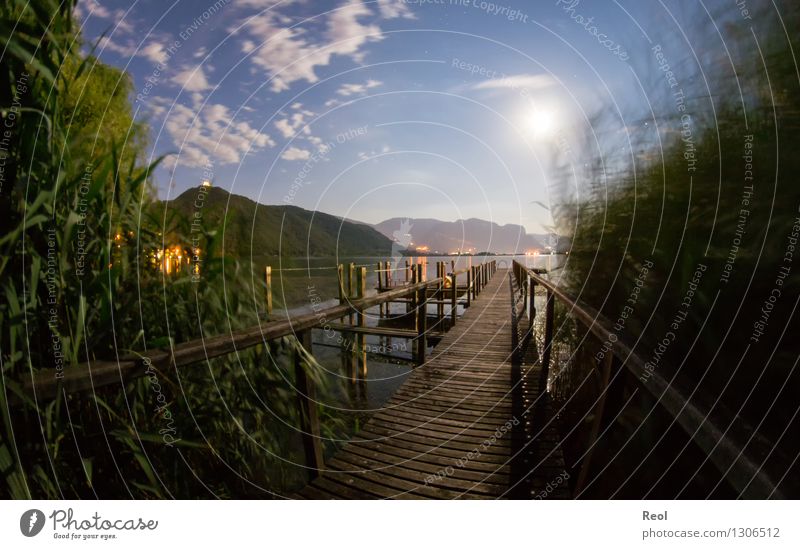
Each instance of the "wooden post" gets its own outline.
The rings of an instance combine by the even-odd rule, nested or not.
[[[309,377],[306,368],[308,364],[300,350],[295,350],[294,363],[297,396],[299,408],[300,424],[300,429],[309,475],[312,480],[317,477],[324,467],[323,454],[320,433],[320,426],[316,395],[316,389],[313,382]],[[305,330],[297,333],[298,342],[310,355],[312,352],[311,330]]]
[[[425,355],[427,344],[426,331],[427,333],[427,313],[426,309],[427,299],[427,288],[424,287],[417,292],[417,328],[418,332],[417,337],[417,342],[416,365],[419,366],[423,365],[425,361]],[[422,271],[423,265],[416,265],[417,272],[416,279],[421,282],[423,276]]]
[[[458,296],[457,285],[457,276],[454,268],[451,277],[451,327],[455,327],[457,316],[457,300]]]
[[[378,289],[379,295],[385,287],[383,287],[383,261],[379,261],[377,264],[376,274],[377,276]],[[379,306],[379,318],[383,318],[384,314],[384,305],[382,302]]]
[[[515,280],[520,287],[522,294],[522,299],[523,309],[527,305],[528,289],[528,280],[522,278],[521,273],[520,276],[515,276]]]
[[[409,282],[409,263],[407,259],[405,262],[405,283],[408,284]],[[412,271],[412,275],[413,277],[413,273]]]
[[[596,444],[597,438],[601,429],[606,398],[608,392],[611,373],[614,356],[613,352],[608,351],[603,358],[601,377],[601,394],[594,408],[594,415],[589,440],[589,447],[585,456],[582,461],[578,478],[575,485],[574,492],[576,496],[580,494],[585,484],[588,475],[592,457]]]
[[[354,296],[355,286],[355,268],[354,263],[351,262],[348,267],[347,288],[347,293],[348,303],[352,300]],[[351,311],[348,315],[348,320],[350,324],[353,324],[353,314]]]
[[[533,328],[533,323],[536,315],[535,302],[535,292],[536,282],[532,277],[528,276],[529,294],[528,296],[529,300],[529,317],[532,330]]]
[[[467,268],[466,273],[467,277],[466,284],[466,308],[470,307],[471,301],[471,286],[472,282],[471,269]]]
[[[367,374],[366,359],[366,334],[362,333],[355,335],[355,341],[354,356],[358,362],[359,370],[359,377],[365,380]],[[357,299],[363,299],[366,295],[366,289],[367,267],[361,267],[357,269],[356,286]],[[366,327],[366,311],[361,311],[357,313],[358,326]]]
[[[548,376],[553,339],[554,307],[554,303],[555,301],[553,292],[548,289],[547,294],[545,326],[544,348],[542,362],[542,378],[546,381]],[[546,385],[542,385],[540,391],[546,391]]]
[[[362,267],[358,270],[357,283],[357,297],[362,300],[366,295],[366,289],[367,267]],[[358,313],[359,325],[364,327],[366,324],[366,315],[364,311]]]
[[[344,280],[344,265],[340,263],[337,267],[338,289],[339,304],[345,303]]]
[[[266,266],[265,271],[265,276],[266,288],[265,292],[266,302],[266,313],[268,318],[272,313],[273,308],[272,291],[272,282],[271,275],[272,273],[271,266]]]
[[[446,271],[444,262],[437,262],[437,277],[442,279],[438,286],[437,299],[437,328],[439,331],[443,331],[444,303],[445,295],[444,295]]]
[[[477,296],[477,277],[476,270],[474,266],[473,265],[470,269],[472,277],[471,292],[472,290],[472,299],[475,300]]]

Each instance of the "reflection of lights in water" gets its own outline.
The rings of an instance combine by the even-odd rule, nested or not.
[[[166,274],[177,274],[183,271],[184,266],[188,266],[190,274],[199,275],[200,271],[200,262],[201,250],[198,246],[190,249],[184,249],[176,245],[151,252],[150,257],[151,264]]]

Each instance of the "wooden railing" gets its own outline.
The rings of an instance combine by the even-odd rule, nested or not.
[[[645,368],[646,361],[616,335],[609,320],[593,308],[572,298],[550,280],[544,277],[542,271],[528,268],[515,260],[512,269],[518,285],[528,296],[532,320],[535,316],[534,291],[538,285],[546,292],[544,343],[541,352],[543,375],[546,380],[550,366],[554,335],[554,308],[556,299],[564,306],[568,314],[584,327],[605,346],[610,346],[601,363],[595,365],[599,370],[603,388],[594,406],[594,418],[590,432],[588,446],[575,487],[576,496],[580,494],[587,481],[593,450],[599,434],[609,420],[604,411],[608,395],[624,371],[629,372],[640,386],[650,393],[661,407],[677,422],[740,496],[759,499],[784,497],[774,477],[764,467],[764,461],[773,454],[774,448],[739,417],[719,405],[706,409],[686,395],[675,383],[668,381],[659,373]],[[639,379],[647,379],[647,383],[639,383]]]
[[[319,417],[314,383],[306,370],[311,366],[313,354],[311,330],[322,328],[354,332],[355,337],[363,339],[370,331],[365,322],[367,309],[410,297],[410,310],[413,314],[415,330],[397,331],[393,335],[415,340],[414,363],[420,365],[424,363],[428,336],[427,305],[446,295],[450,307],[448,327],[456,323],[459,291],[463,291],[465,307],[479,294],[496,268],[495,260],[481,265],[447,273],[442,265],[438,270],[439,277],[423,281],[423,265],[414,265],[410,281],[405,285],[379,292],[371,296],[366,295],[366,267],[349,268],[350,277],[345,280],[343,264],[338,266],[339,304],[306,314],[263,322],[251,327],[226,334],[194,340],[115,360],[96,360],[66,367],[62,375],[51,369],[43,369],[18,382],[24,397],[40,405],[59,396],[87,392],[114,385],[123,388],[130,381],[145,375],[149,368],[163,369],[187,366],[232,353],[287,336],[295,336],[299,344],[293,360],[296,379],[295,392],[299,408],[300,426],[308,468],[313,475],[323,467]],[[265,297],[268,314],[271,313],[272,299],[270,288],[272,269],[268,266],[265,271],[269,291]],[[8,401],[13,406],[23,405],[24,399],[12,394]],[[350,318],[350,326],[332,322],[345,317]],[[458,277],[467,274],[467,284],[458,286]]]

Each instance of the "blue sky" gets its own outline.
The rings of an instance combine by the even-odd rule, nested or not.
[[[87,43],[98,41],[98,55],[103,61],[125,68],[135,81],[137,117],[150,121],[154,155],[173,153],[155,175],[161,197],[174,197],[211,174],[215,185],[267,204],[291,204],[373,223],[392,217],[433,217],[446,220],[474,217],[524,225],[530,232],[542,232],[551,222],[547,208],[554,190],[548,174],[555,153],[566,150],[586,126],[586,118],[601,108],[642,103],[631,58],[650,44],[644,34],[674,23],[660,2],[568,1],[441,0],[436,2],[342,0],[338,1],[205,0],[183,1],[144,0],[136,2],[84,1],[77,9]]]

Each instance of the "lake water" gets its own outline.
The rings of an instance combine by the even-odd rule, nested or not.
[[[272,273],[273,294],[276,304],[275,317],[313,312],[312,300],[321,299],[315,310],[338,304],[337,263],[367,267],[367,295],[374,294],[378,283],[376,270],[379,262],[392,261],[393,279],[398,283],[405,282],[405,263],[424,265],[426,279],[435,279],[437,262],[444,261],[448,272],[453,268],[459,270],[495,260],[502,269],[516,260],[530,267],[556,269],[563,263],[564,256],[429,256],[390,258],[369,257],[268,259]],[[314,356],[326,373],[329,384],[324,405],[361,417],[381,408],[388,401],[410,372],[413,356],[413,342],[407,339],[367,335],[365,341],[368,352],[355,354],[342,349],[340,334],[333,331],[313,330]],[[373,326],[390,324],[397,327],[410,327],[414,314],[407,314],[405,303],[392,303],[390,311],[391,321],[380,317],[376,308],[366,315],[366,325]],[[436,314],[436,305],[429,305],[428,315]],[[465,283],[467,277],[463,274],[458,283]],[[458,306],[458,314],[463,314],[463,308]],[[445,315],[450,308],[445,306]]]

